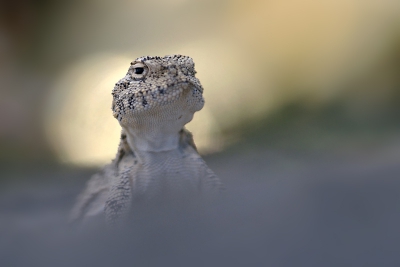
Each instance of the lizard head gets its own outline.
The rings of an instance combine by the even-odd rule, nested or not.
[[[113,99],[112,108],[114,117],[119,121],[122,126],[130,126],[148,120],[156,119],[157,123],[161,119],[164,121],[175,121],[181,118],[183,125],[192,119],[194,113],[200,110],[204,106],[203,89],[199,81],[195,76],[194,62],[190,57],[179,55],[172,55],[163,57],[154,57],[148,56],[140,57],[133,61],[130,66],[127,73],[115,86],[112,92]]]

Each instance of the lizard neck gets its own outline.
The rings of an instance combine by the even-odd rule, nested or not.
[[[158,108],[137,116],[128,117],[120,122],[120,124],[127,136],[127,142],[133,152],[140,158],[142,154],[146,159],[146,155],[152,154],[153,155],[158,153],[163,154],[167,154],[161,152],[175,151],[179,149],[180,132],[187,123],[192,120],[194,112],[186,108],[187,102],[185,99],[181,99],[174,104],[174,106],[165,106]]]
[[[163,152],[177,149],[179,145],[179,130],[171,132],[167,131],[160,131],[160,129],[143,131],[138,131],[132,128],[124,128],[127,136],[127,141],[131,149],[138,154],[142,153],[151,152]]]
[[[129,126],[122,125],[127,137],[127,142],[131,150],[138,156],[139,160],[144,161],[150,155],[154,155],[158,154],[162,155],[166,155],[170,152],[177,151],[180,145],[180,132],[186,123],[192,119],[193,114],[188,114],[191,116],[179,116],[177,120],[172,120],[164,121],[160,120],[156,121],[151,120],[142,120],[141,123],[137,123],[133,125],[127,125]]]

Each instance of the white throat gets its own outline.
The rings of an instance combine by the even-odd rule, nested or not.
[[[173,132],[167,131],[163,131],[160,129],[153,131],[139,131],[129,127],[130,128],[124,128],[127,135],[127,140],[129,145],[133,151],[156,152],[168,151],[173,150],[178,148],[179,142],[179,130]]]
[[[127,140],[129,145],[134,152],[158,152],[169,151],[177,149],[179,145],[180,132],[184,126],[186,124],[192,120],[195,111],[191,107],[191,102],[189,96],[191,96],[191,91],[184,91],[182,95],[175,101],[160,106],[156,106],[145,111],[124,116],[120,123],[127,135]]]
[[[168,118],[162,117],[157,117],[150,113],[146,116],[141,116],[137,118],[131,118],[128,123],[121,124],[127,135],[127,140],[129,145],[133,151],[138,152],[142,151],[145,152],[155,152],[170,151],[178,148],[179,144],[179,133],[186,123],[192,120],[193,116],[193,113],[182,109],[177,109],[173,110],[171,107],[171,112],[165,112],[168,114]]]

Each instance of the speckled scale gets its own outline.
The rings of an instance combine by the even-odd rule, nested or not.
[[[204,104],[204,100],[202,95],[203,89],[199,81],[195,76],[194,62],[190,57],[179,55],[170,55],[172,56],[158,57],[148,56],[140,57],[131,63],[127,73],[115,86],[112,92],[113,98],[113,103],[112,107],[114,117],[121,120],[124,115],[143,111],[147,109],[152,108],[170,103],[179,98],[184,85],[187,84],[192,88],[192,98],[188,101],[193,105],[193,109],[197,109]],[[138,62],[145,64],[150,69],[144,79],[136,80],[132,77],[134,70],[134,64]],[[178,89],[182,86],[182,90]]]

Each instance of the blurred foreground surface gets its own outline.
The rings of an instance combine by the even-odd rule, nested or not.
[[[0,189],[0,266],[269,266],[399,266],[400,232],[397,228],[400,224],[400,141],[397,147],[373,149],[363,155],[341,156],[292,150],[284,151],[267,151],[262,149],[222,154],[206,158],[210,166],[223,180],[228,188],[222,200],[207,207],[184,205],[161,210],[149,210],[149,216],[133,221],[131,227],[120,232],[108,233],[96,224],[86,230],[76,231],[66,226],[66,219],[75,197],[79,193],[92,170],[72,169],[46,169],[18,170],[19,180],[30,180],[20,184],[8,183]]]

